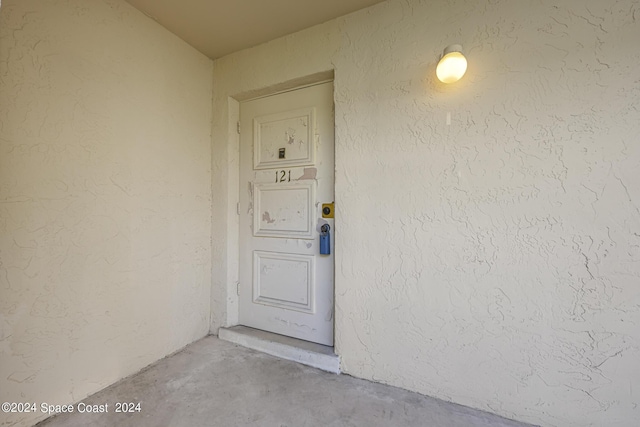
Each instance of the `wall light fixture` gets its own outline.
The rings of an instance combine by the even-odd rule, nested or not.
[[[465,57],[462,53],[462,46],[458,44],[448,45],[444,50],[443,54],[437,66],[436,71],[437,78],[444,83],[454,83],[464,76],[467,69],[467,61]]]

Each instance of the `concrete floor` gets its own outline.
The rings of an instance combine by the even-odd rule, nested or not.
[[[396,388],[374,383],[344,375],[336,375],[264,354],[210,336],[190,345],[180,352],[86,399],[87,404],[109,404],[109,414],[62,414],[41,422],[38,426],[162,426],[278,426],[368,426],[511,427],[528,425]],[[140,411],[132,414],[113,413],[115,402],[140,402]]]

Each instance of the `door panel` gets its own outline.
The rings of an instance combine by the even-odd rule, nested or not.
[[[297,182],[274,184],[254,183],[253,196],[254,215],[253,222],[254,237],[271,237],[294,238],[315,239],[314,225],[316,221],[315,198],[316,183],[311,181],[299,181]]]
[[[314,140],[315,118],[315,108],[306,108],[304,109],[286,111],[254,118],[254,169],[281,168],[285,166],[294,166],[313,165],[315,160],[315,145]],[[285,158],[279,158],[279,148],[285,148]]]
[[[241,324],[252,327],[327,345],[333,345],[333,286],[334,270],[333,249],[330,255],[319,255],[319,236],[321,227],[328,223],[334,233],[334,218],[322,218],[322,203],[331,203],[334,199],[334,149],[333,86],[331,82],[240,103],[240,189],[247,189],[240,194],[240,296],[239,319]]]
[[[312,314],[315,306],[315,259],[313,255],[286,254],[274,252],[254,251],[254,302],[281,308],[288,308]]]

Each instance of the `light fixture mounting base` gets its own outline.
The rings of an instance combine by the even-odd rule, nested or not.
[[[452,52],[462,52],[462,45],[458,44],[453,44],[446,47],[443,52],[443,56],[444,56]]]

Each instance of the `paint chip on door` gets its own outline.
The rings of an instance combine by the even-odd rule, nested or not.
[[[280,148],[279,151],[279,159],[285,159],[285,148]]]

